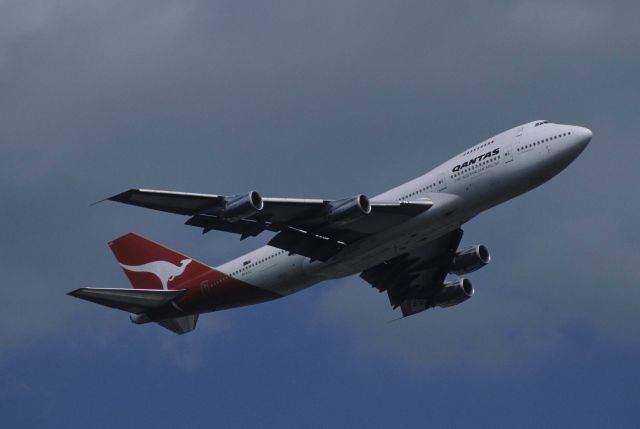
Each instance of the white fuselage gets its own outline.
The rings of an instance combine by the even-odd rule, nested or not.
[[[484,141],[443,163],[426,174],[376,196],[371,201],[408,200],[430,199],[434,203],[431,209],[396,227],[351,244],[327,262],[317,261],[270,246],[264,246],[220,266],[218,270],[246,283],[283,295],[291,294],[326,279],[343,277],[357,273],[425,244],[457,228],[481,212],[534,188],[545,182],[568,166],[584,150],[591,138],[591,131],[582,127],[534,121],[501,133]]]

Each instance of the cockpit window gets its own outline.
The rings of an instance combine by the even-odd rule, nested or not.
[[[546,121],[541,121],[534,124],[534,128],[535,127],[545,124],[549,123],[549,121],[544,120]]]

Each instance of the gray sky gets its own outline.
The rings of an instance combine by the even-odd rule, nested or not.
[[[0,409],[15,424],[39,426],[82,382],[70,375],[67,396],[32,375],[44,355],[69,365],[80,348],[87,368],[104,356],[119,356],[124,347],[140,358],[119,376],[144,373],[156,381],[165,370],[183,378],[205,370],[212,359],[258,353],[274,365],[287,340],[300,342],[298,370],[321,384],[323,358],[303,350],[329,354],[360,376],[340,376],[345,391],[357,391],[367,374],[389,373],[389,387],[418,395],[442,374],[490,374],[496,397],[507,402],[518,399],[504,386],[529,385],[533,391],[558,390],[570,398],[579,388],[562,378],[562,389],[525,380],[533,371],[551,378],[559,358],[573,364],[587,349],[594,358],[589,371],[612,371],[609,389],[628,399],[628,380],[637,384],[639,371],[625,374],[613,364],[640,357],[639,282],[640,235],[636,220],[640,205],[636,199],[640,65],[640,7],[636,2],[540,1],[496,2],[368,2],[98,1],[36,1],[0,0],[0,225],[0,255],[4,268],[0,305],[0,388],[6,405],[36,398],[43,407]],[[268,196],[340,198],[362,192],[371,196],[423,173],[462,150],[502,130],[536,119],[588,126],[595,133],[590,147],[573,165],[545,186],[480,216],[465,227],[464,243],[485,243],[493,253],[493,264],[471,276],[478,290],[474,299],[455,308],[431,311],[395,324],[387,299],[356,277],[325,284],[273,304],[203,316],[195,333],[180,338],[149,326],[131,326],[126,315],[70,299],[63,294],[80,286],[128,287],[105,242],[133,230],[215,266],[265,242],[267,237],[239,242],[236,237],[214,232],[205,236],[183,225],[180,217],[105,203],[89,207],[91,203],[131,187],[233,194],[255,189]],[[298,414],[317,415],[313,406],[293,400],[297,413],[261,414],[254,420],[224,420],[228,425],[292,423]],[[603,401],[596,393],[565,405],[572,412]],[[300,379],[291,377],[275,387],[294,396]],[[617,408],[619,426],[634,426],[638,418]],[[118,386],[98,387],[96,399],[122,394]],[[469,379],[460,379],[448,399],[474,387]],[[395,421],[393,410],[379,410],[373,422]],[[322,349],[305,348],[310,334],[322,340]],[[583,423],[602,424],[606,408]],[[145,365],[155,356],[166,362],[166,369]],[[561,409],[546,422],[568,422]],[[342,423],[324,415],[317,425]],[[118,423],[106,415],[96,426]],[[324,385],[319,391],[329,395],[336,386]],[[468,416],[482,419],[482,406]],[[320,401],[329,408],[340,409],[336,403]],[[209,388],[196,383],[195,393]],[[232,382],[220,380],[233,393]],[[224,341],[226,350],[211,347]]]

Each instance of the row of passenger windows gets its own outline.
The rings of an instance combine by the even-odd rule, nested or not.
[[[459,156],[465,156],[483,148],[493,143],[494,141],[495,140],[491,140],[475,147],[467,151],[461,155]]]
[[[243,263],[243,267],[215,281],[210,285],[214,286],[223,282],[229,278],[234,276],[248,269],[258,265],[262,263],[286,252],[284,249],[280,251],[275,253],[269,256],[250,264],[250,260]]]
[[[571,134],[571,132],[568,132],[560,134],[547,138],[528,144],[521,147],[517,148],[517,151],[523,151],[526,149],[528,149],[541,144],[541,143],[548,142],[552,140],[567,136]]]
[[[453,179],[460,176],[470,171],[476,170],[477,169],[482,166],[487,165],[495,161],[500,159],[502,157],[499,155],[496,157],[494,157],[488,160],[481,161],[468,167],[462,170],[460,170],[454,174],[449,177]]]
[[[416,191],[410,193],[398,199],[399,201],[403,200],[407,200],[408,198],[419,194],[423,192],[429,191],[436,187],[437,184],[441,184],[442,180],[437,181],[439,182],[435,182]]]
[[[277,252],[253,263],[249,260],[243,262],[243,268],[237,270],[233,273],[231,274],[235,274],[260,264],[277,256],[286,252],[285,250],[281,250]]]

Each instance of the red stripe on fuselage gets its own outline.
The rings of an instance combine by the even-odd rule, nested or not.
[[[207,272],[185,285],[180,286],[188,290],[175,301],[175,306],[171,304],[149,313],[149,317],[153,320],[160,320],[192,314],[211,312],[231,308],[255,304],[283,297],[279,294],[252,285],[227,275],[214,269]]]

